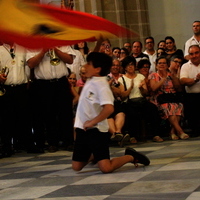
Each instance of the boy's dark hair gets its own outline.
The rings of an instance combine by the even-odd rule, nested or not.
[[[124,58],[121,62],[122,67],[125,69],[128,64],[133,63],[133,64],[136,68],[136,61],[134,57],[132,56],[128,56]]]
[[[95,52],[90,52],[92,53],[88,54],[87,58],[87,62],[92,62],[94,68],[98,68],[99,67],[101,68],[100,75],[101,76],[106,76],[110,71],[110,69],[112,65],[112,58],[106,54],[105,53]]]

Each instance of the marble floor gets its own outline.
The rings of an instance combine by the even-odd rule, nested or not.
[[[113,173],[109,174],[102,174],[98,169],[96,165],[89,164],[85,169],[80,172],[74,172],[71,168],[71,157],[72,153],[67,151],[59,151],[55,153],[34,154],[18,153],[9,158],[4,158],[0,159],[0,200],[101,200],[105,199],[110,200],[183,200],[200,200],[200,137],[196,137],[185,141],[181,140],[175,141],[168,140],[162,143],[148,142],[135,145],[128,145],[147,155],[151,159],[151,164],[146,167],[140,165],[136,168],[133,164],[127,164]],[[124,149],[113,145],[110,149],[111,155],[113,157],[119,156],[124,154]]]

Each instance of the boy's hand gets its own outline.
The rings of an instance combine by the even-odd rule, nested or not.
[[[83,127],[85,131],[89,128],[90,128],[94,127],[94,123],[93,125],[92,120],[88,121],[86,121],[83,125]]]

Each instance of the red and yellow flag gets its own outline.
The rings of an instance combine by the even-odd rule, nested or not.
[[[22,0],[0,0],[0,11],[1,15],[0,20],[0,40],[6,42],[14,42],[25,47],[30,48],[49,48],[54,46],[65,45],[71,45],[81,41],[95,41],[102,37],[107,38],[126,37],[130,37],[138,36],[137,34],[100,17],[90,14],[77,11],[63,9],[47,5],[35,4],[28,3]]]

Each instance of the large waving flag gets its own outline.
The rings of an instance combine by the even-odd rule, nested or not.
[[[4,42],[15,42],[25,47],[30,48],[49,48],[54,46],[65,45],[71,45],[81,41],[95,41],[102,37],[106,38],[125,37],[131,37],[138,36],[137,33],[131,31],[126,29],[100,17],[90,14],[77,11],[69,10],[51,6],[48,5],[34,4],[29,3],[22,0],[0,0],[0,11],[1,15],[0,20],[0,40]]]

